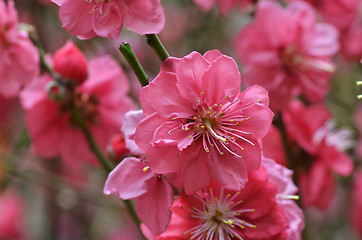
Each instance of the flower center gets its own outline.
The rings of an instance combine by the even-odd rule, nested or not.
[[[243,228],[247,227],[256,228],[256,226],[241,219],[243,213],[251,212],[255,212],[255,209],[243,209],[241,206],[243,202],[241,200],[234,202],[239,196],[240,192],[236,192],[232,197],[230,193],[224,196],[224,190],[222,187],[219,198],[214,196],[212,188],[210,188],[209,193],[202,196],[195,194],[194,197],[198,199],[202,204],[203,208],[199,209],[195,207],[189,208],[191,218],[197,219],[201,220],[200,224],[182,234],[189,234],[191,239],[217,239],[222,240],[237,239],[244,240],[240,235]]]
[[[195,110],[196,115],[182,120],[187,123],[181,125],[182,130],[190,131],[190,137],[195,141],[201,138],[203,147],[206,152],[210,152],[211,147],[215,148],[222,156],[225,150],[239,158],[243,158],[241,152],[245,149],[239,144],[240,140],[244,141],[253,146],[256,145],[245,136],[250,136],[252,132],[247,132],[240,129],[240,125],[245,121],[251,119],[251,117],[246,117],[242,115],[245,108],[237,108],[238,100],[237,98],[232,101],[230,101],[227,95],[218,103],[210,106],[205,103],[206,101],[201,100]],[[172,131],[179,128],[179,126],[170,130],[168,134],[172,134]],[[204,95],[201,91],[201,99],[205,98]],[[172,118],[172,120],[176,120],[178,118]]]
[[[284,69],[291,74],[300,73],[304,71],[309,70],[324,72],[333,73],[335,69],[333,64],[327,61],[325,61],[315,58],[304,56],[302,54],[296,45],[291,44],[286,47],[283,47],[280,54]]]
[[[298,54],[296,46],[293,44],[291,44],[281,50],[281,59],[285,70],[291,74],[292,74],[298,71],[298,65],[303,62],[303,57]]]
[[[108,3],[108,0],[85,0],[85,2],[89,4],[93,4],[93,6],[90,11],[89,14],[93,14],[97,9],[98,7],[99,9],[99,11],[100,15],[104,15],[103,9],[103,5],[104,3]]]

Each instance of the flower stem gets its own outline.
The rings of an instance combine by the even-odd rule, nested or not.
[[[136,56],[131,46],[128,42],[122,42],[124,43],[120,44],[119,49],[122,54],[125,58],[132,69],[135,73],[139,81],[143,87],[148,85],[148,78],[146,74]]]
[[[113,167],[106,159],[103,154],[92,135],[83,118],[76,107],[72,106],[71,110],[71,114],[73,118],[82,131],[84,136],[85,136],[90,148],[93,153],[97,158],[102,165],[103,167],[108,173],[112,171]]]
[[[35,46],[37,47],[40,59],[40,64],[41,69],[45,70],[45,72],[48,72],[53,78],[54,76],[51,66],[47,63],[47,62],[45,59],[45,52],[41,44],[38,36],[36,32],[34,31],[30,31],[29,33],[29,37]]]
[[[156,34],[146,34],[147,43],[155,52],[161,61],[163,61],[169,57],[171,57],[170,56],[166,49],[163,45],[160,40]]]
[[[108,162],[100,149],[97,144],[83,118],[76,107],[72,105],[71,112],[73,118],[81,129],[84,135],[85,136],[90,148],[93,153],[97,158],[102,165],[104,169],[107,173],[109,173],[113,170],[113,166]],[[141,221],[138,217],[132,204],[130,200],[124,200],[125,204],[126,207],[132,218],[137,225],[139,231],[142,237],[143,237],[141,230],[139,228],[140,223],[141,225]]]

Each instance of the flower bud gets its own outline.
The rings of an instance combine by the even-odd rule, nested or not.
[[[81,51],[69,40],[65,45],[54,54],[53,61],[53,70],[58,73],[64,78],[69,78],[75,81],[79,85],[85,81],[87,77],[87,61],[85,57]]]
[[[48,97],[52,100],[56,102],[65,102],[70,96],[70,94],[68,90],[63,85],[56,81],[52,80],[53,81],[49,81],[46,86],[46,90]]]
[[[118,161],[127,154],[129,153],[129,151],[126,147],[126,145],[124,137],[122,133],[119,134],[111,139],[109,146],[107,147],[107,151],[110,157],[114,159],[116,161]]]

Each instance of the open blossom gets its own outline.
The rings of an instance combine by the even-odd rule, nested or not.
[[[105,37],[112,39],[116,39],[121,31],[123,24],[130,30],[134,31],[140,34],[158,33],[164,28],[165,19],[163,9],[160,0],[110,0],[106,1],[102,0],[51,0],[60,7],[59,14],[62,25],[66,30],[82,39],[88,39],[96,36]]]
[[[219,7],[222,15],[226,15],[230,10],[230,9],[234,7],[235,7],[239,2],[242,7],[245,7],[252,3],[252,0],[194,0],[194,2],[200,6],[202,10],[206,11],[210,11],[215,4],[218,4]]]
[[[289,100],[293,97],[303,93],[309,101],[321,101],[325,96],[329,87],[329,78],[334,69],[331,57],[339,50],[338,37],[338,32],[332,25],[321,23],[317,23],[317,15],[313,8],[309,5],[303,2],[293,2],[285,9],[271,1],[262,1],[258,5],[254,21],[242,29],[234,43],[237,55],[243,65],[243,83],[247,86],[258,84],[264,87],[269,93],[271,100],[271,109],[278,111],[287,108]]]
[[[90,151],[89,146],[79,127],[76,126],[76,122],[70,114],[70,106],[65,103],[58,103],[50,100],[45,90],[45,86],[52,80],[50,76],[46,74],[25,89],[21,95],[21,101],[22,105],[26,111],[26,121],[32,142],[32,147],[35,153],[40,156],[49,158],[61,155],[67,165],[77,168],[82,162],[96,163],[96,160]],[[134,104],[127,95],[129,89],[128,82],[125,75],[117,63],[110,56],[104,56],[93,59],[88,62],[88,77],[81,85],[77,86],[71,100],[78,109],[100,147],[104,150],[111,136],[118,132],[122,122],[124,113],[133,108]]]
[[[240,93],[240,74],[234,60],[216,50],[207,52],[203,55],[194,52],[181,59],[170,58],[163,62],[160,73],[148,86],[143,88],[141,94],[141,102],[146,118],[141,121],[136,130],[135,139],[136,143],[146,154],[146,159],[149,163],[152,171],[162,174],[173,172],[180,174],[186,193],[191,194],[209,185],[213,179],[225,188],[237,190],[245,186],[247,179],[247,172],[257,170],[260,165],[260,146],[258,142],[269,130],[273,115],[267,105],[269,101],[267,93],[261,86],[253,86]]]
[[[293,240],[300,239],[301,232],[303,228],[303,215],[301,210],[293,203],[296,211],[293,218],[289,216],[294,214],[289,210],[287,206],[279,203],[284,200],[289,203],[291,200],[287,196],[283,195],[285,186],[284,181],[288,186],[292,184],[290,176],[281,175],[278,181],[271,181],[265,168],[261,166],[261,170],[249,173],[249,181],[241,191],[232,191],[225,189],[214,182],[206,188],[192,195],[188,195],[181,193],[180,197],[174,203],[172,207],[172,217],[171,222],[165,232],[158,236],[155,236],[149,233],[147,228],[142,227],[143,231],[150,240],[192,239],[213,240],[226,240],[237,239],[241,240],[245,239],[252,240],[277,240],[286,239]],[[275,164],[272,160],[269,164]],[[288,211],[289,217],[285,212]],[[281,181],[280,178],[286,178]]]
[[[290,138],[296,142],[298,146],[295,146],[292,150],[295,155],[294,157],[295,163],[297,169],[302,202],[305,207],[315,206],[321,209],[326,209],[332,201],[335,190],[335,182],[332,174],[336,174],[342,176],[348,176],[351,172],[353,168],[353,164],[350,158],[344,151],[354,145],[350,139],[352,134],[346,129],[334,130],[331,121],[331,115],[324,105],[319,104],[308,107],[303,106],[300,102],[293,102],[288,110],[285,114],[285,121]]]
[[[329,23],[333,25],[341,31],[340,37],[341,47],[341,53],[345,60],[359,60],[362,55],[362,22],[361,18],[362,8],[362,2],[359,0],[336,0],[332,1],[324,0],[303,0],[308,2],[314,6],[318,11],[321,15],[324,21]],[[301,1],[299,0],[288,0],[291,1]]]
[[[15,9],[14,2],[11,0],[6,4],[3,0],[0,0],[0,53],[0,94],[6,97],[13,97],[17,96],[22,87],[26,84],[29,83],[39,75],[39,56],[37,50],[28,37],[26,33],[18,30],[18,22],[17,13]]]

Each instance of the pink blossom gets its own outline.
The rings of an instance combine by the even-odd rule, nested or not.
[[[6,97],[13,97],[17,96],[22,87],[26,84],[29,83],[39,75],[39,56],[36,48],[29,39],[26,33],[18,30],[18,24],[17,13],[15,9],[14,2],[11,0],[7,4],[2,0],[0,2],[0,53],[0,94]]]
[[[48,75],[44,75],[37,81],[28,86],[21,94],[21,102],[23,107],[26,111],[26,121],[32,142],[32,148],[37,155],[47,158],[54,157],[59,155],[64,159],[67,166],[77,168],[84,162],[96,164],[97,162],[90,150],[87,142],[79,127],[75,127],[75,123],[70,114],[68,105],[51,101],[44,90],[47,83],[53,79]],[[95,58],[88,62],[88,77],[86,81],[80,85],[76,87],[72,100],[84,118],[90,130],[100,147],[104,150],[111,136],[118,132],[122,123],[124,113],[133,108],[134,104],[127,95],[129,88],[128,82],[125,75],[117,63],[109,56]]]
[[[288,230],[293,224],[287,216],[284,208],[286,205],[278,203],[278,186],[269,180],[266,170],[263,167],[259,170],[249,174],[249,180],[245,187],[240,191],[233,191],[227,190],[214,182],[206,188],[193,195],[188,195],[181,193],[180,197],[174,203],[172,207],[172,216],[170,224],[164,233],[158,236],[153,236],[143,225],[142,229],[148,239],[160,240],[177,239],[202,239],[217,240],[246,239],[251,240],[255,239],[262,240],[300,239],[301,229],[299,229],[298,235],[289,235]],[[303,215],[301,215],[299,220],[303,221]],[[298,215],[302,211],[298,208]]]
[[[326,209],[332,201],[335,190],[335,184],[332,173],[342,176],[348,176],[351,172],[353,168],[352,162],[348,155],[342,151],[351,147],[353,142],[349,139],[350,137],[348,130],[344,129],[338,131],[333,129],[330,121],[331,115],[327,109],[321,104],[304,107],[300,102],[294,102],[285,115],[285,121],[289,135],[299,146],[291,150],[297,155],[293,158],[300,176],[298,176],[302,202],[305,207],[315,206],[321,209]]]
[[[148,164],[144,161],[133,157],[130,157],[123,160],[109,175],[105,184],[104,190],[104,194],[108,195],[114,193],[119,197],[126,200],[129,199],[136,199],[137,203],[136,210],[137,214],[143,222],[153,233],[157,235],[164,232],[171,218],[171,208],[173,201],[173,191],[171,187],[167,182],[164,177],[149,170]]]
[[[352,204],[350,208],[350,215],[351,225],[361,238],[362,238],[362,200],[361,202],[362,196],[362,171],[360,168],[357,172],[356,170],[354,177],[353,182],[352,192],[351,190],[352,196]]]
[[[302,0],[307,2],[317,9],[322,16],[325,21],[332,24],[342,31],[349,27],[352,23],[357,17],[359,9],[360,0],[336,0],[332,1],[324,0]],[[300,0],[288,0],[291,2],[302,1]]]
[[[329,78],[334,69],[331,57],[339,50],[338,37],[338,32],[332,25],[320,23],[317,23],[317,15],[313,8],[304,2],[293,2],[285,9],[271,1],[263,1],[258,4],[255,20],[242,29],[234,43],[237,55],[244,66],[243,71],[243,83],[247,86],[258,84],[262,86],[269,92],[271,100],[271,109],[278,111],[286,108],[290,99],[300,94],[305,95],[309,101],[321,101],[325,96],[329,87]]]
[[[191,194],[209,185],[212,178],[225,188],[239,190],[247,183],[247,172],[257,170],[260,164],[260,146],[258,142],[269,130],[273,115],[268,106],[268,94],[261,86],[253,86],[240,93],[240,74],[234,60],[216,50],[206,52],[204,55],[194,52],[181,59],[170,58],[163,62],[160,73],[148,86],[143,88],[141,94],[141,102],[144,113],[147,117],[141,121],[136,130],[135,137],[136,144],[146,153],[146,159],[149,163],[152,171],[162,174],[173,172],[180,174],[186,193]]]
[[[336,0],[332,1],[324,0],[303,0],[308,2],[314,6],[322,16],[323,20],[333,25],[338,28],[341,32],[340,36],[341,48],[341,53],[345,60],[359,60],[362,54],[362,22],[360,16],[361,15],[362,3],[360,0]]]
[[[12,192],[2,192],[0,195],[0,239],[4,239],[21,240],[25,239],[22,227],[22,221],[24,214],[24,207],[20,197],[16,194]]]
[[[299,196],[295,195],[298,191],[298,188],[294,184],[292,179],[293,171],[286,168],[279,164],[275,163],[275,161],[267,158],[262,158],[262,164],[268,172],[268,177],[269,181],[276,185],[278,188],[277,201],[280,207],[284,209],[284,211],[287,221],[288,226],[287,228],[288,240],[301,240],[301,234],[305,226],[304,221],[304,217],[303,212],[298,206],[294,200],[299,199]]]
[[[159,0],[111,0],[107,1],[99,0],[51,0],[60,7],[59,13],[63,28],[82,39],[88,39],[96,36],[105,37],[112,39],[116,39],[121,31],[123,24],[130,30],[137,32],[139,34],[159,33],[164,28],[165,19],[162,6]]]
[[[206,11],[210,11],[215,4],[218,4],[219,7],[222,15],[227,15],[230,10],[238,4],[239,4],[243,7],[245,7],[252,3],[254,1],[250,0],[194,0],[195,3],[199,5],[202,10]]]
[[[343,56],[346,60],[360,60],[360,59],[362,55],[362,21],[357,20],[351,24],[348,29],[341,34],[341,46],[342,44],[341,52]],[[361,7],[362,9],[362,4]]]

